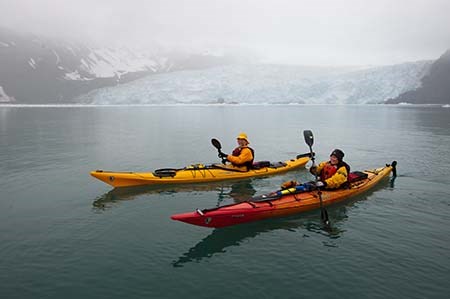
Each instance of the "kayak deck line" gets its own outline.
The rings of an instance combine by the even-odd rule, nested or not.
[[[117,173],[130,174],[134,174],[137,172],[127,171],[111,171],[99,169],[96,170],[92,172],[103,173],[113,173],[111,172]]]

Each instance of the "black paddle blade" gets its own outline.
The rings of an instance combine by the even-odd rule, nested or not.
[[[313,143],[314,143],[314,139],[313,134],[311,130],[304,130],[303,133],[306,144],[310,147],[312,147]]]
[[[327,210],[324,208],[322,208],[321,213],[321,218],[323,222],[327,227],[328,225],[329,227],[330,223]]]
[[[393,177],[396,177],[397,175],[396,167],[397,165],[397,161],[393,161],[391,164],[392,168]]]
[[[220,151],[221,149],[221,144],[217,139],[213,138],[212,140],[211,138],[211,142],[214,147]]]

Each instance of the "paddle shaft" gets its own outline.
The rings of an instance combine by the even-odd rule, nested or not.
[[[327,210],[326,209],[323,205],[322,197],[322,193],[320,189],[318,189],[318,195],[320,204],[321,214],[321,219],[328,228],[330,224]],[[313,137],[312,132],[308,130],[309,131],[304,131],[305,142],[306,142],[309,147],[311,156],[312,163],[311,167],[315,167],[315,159],[312,148],[313,142]],[[315,181],[317,184],[318,180],[318,177],[317,172],[314,172],[315,177]]]

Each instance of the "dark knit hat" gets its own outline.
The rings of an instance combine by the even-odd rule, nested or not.
[[[344,156],[344,152],[342,150],[338,149],[334,149],[332,153],[331,152],[330,156],[334,155],[339,161],[343,161],[342,160]]]

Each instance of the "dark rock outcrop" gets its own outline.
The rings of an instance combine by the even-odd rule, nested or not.
[[[447,50],[440,58],[433,63],[427,75],[422,78],[420,87],[414,90],[408,91],[400,95],[394,99],[390,99],[385,103],[392,104],[400,103],[423,104],[450,104],[450,50]]]

